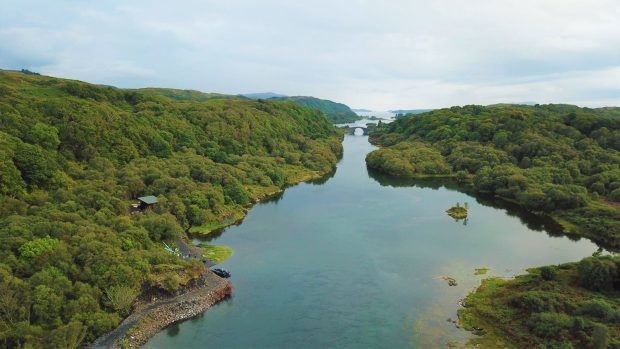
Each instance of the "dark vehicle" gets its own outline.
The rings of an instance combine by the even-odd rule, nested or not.
[[[210,270],[215,273],[217,275],[223,278],[228,278],[231,276],[230,272],[226,271],[227,270],[216,268]]]

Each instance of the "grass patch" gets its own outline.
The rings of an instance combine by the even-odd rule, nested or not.
[[[489,268],[483,267],[481,268],[476,268],[474,272],[474,275],[485,275],[489,270]]]
[[[210,245],[202,243],[198,245],[203,251],[203,257],[206,258],[216,264],[222,263],[226,260],[233,255],[233,251],[230,247],[226,246],[216,245]]]

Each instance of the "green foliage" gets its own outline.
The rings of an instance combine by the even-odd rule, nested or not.
[[[203,252],[203,257],[206,258],[215,264],[219,264],[224,262],[233,254],[233,250],[227,246],[220,246],[204,244],[199,245]]]
[[[588,258],[579,263],[566,264],[555,267],[556,274],[553,282],[540,282],[539,274],[543,275],[543,268],[531,269],[527,275],[523,275],[511,280],[491,279],[484,280],[481,286],[464,300],[465,308],[459,310],[459,317],[466,328],[483,327],[486,333],[484,338],[472,340],[472,344],[482,344],[480,348],[495,348],[498,341],[503,341],[511,347],[546,348],[566,347],[581,348],[615,348],[620,346],[620,289],[610,290],[603,292],[591,290],[579,286],[579,281],[588,271],[581,268],[580,263],[591,263],[595,260],[620,262],[620,257],[599,256]]]
[[[15,151],[14,158],[14,163],[16,168],[19,169],[23,178],[26,183],[38,185],[46,185],[51,178],[55,167],[49,156],[41,147],[32,145],[25,143],[19,143]]]
[[[557,270],[555,267],[551,266],[544,266],[540,268],[539,267],[540,273],[542,278],[547,281],[551,281],[555,279],[557,276]]]
[[[82,322],[74,321],[59,327],[52,332],[50,337],[51,337],[50,345],[55,348],[72,349],[76,349],[80,347],[87,333],[87,327],[82,325]]]
[[[332,169],[342,151],[340,134],[322,114],[293,102],[252,100],[167,89],[125,90],[42,76],[0,71],[0,257],[0,331],[2,346],[39,348],[44,346],[69,347],[82,346],[117,326],[140,290],[161,286],[156,280],[182,275],[179,285],[200,277],[203,265],[184,260],[164,251],[161,240],[173,245],[187,230],[197,226],[222,227],[242,217],[245,205],[256,200],[258,193],[277,191],[286,184],[327,172]],[[142,195],[156,195],[160,201],[155,208],[144,213],[130,214],[130,205]]]
[[[48,253],[54,250],[60,244],[59,240],[47,236],[47,237],[35,239],[26,243],[19,247],[19,252],[21,257],[28,259],[36,258],[43,254]]]
[[[620,259],[609,257],[591,257],[583,260],[578,264],[578,268],[580,277],[579,282],[584,287],[596,291],[608,291],[616,289],[620,291]]]
[[[416,177],[439,174],[456,178],[458,182],[478,192],[492,194],[517,203],[528,210],[547,213],[557,217],[576,234],[586,236],[614,249],[620,248],[620,211],[604,201],[620,201],[620,119],[607,117],[611,110],[582,108],[565,105],[538,105],[534,106],[497,105],[488,107],[476,106],[455,107],[437,110],[420,115],[410,115],[379,127],[370,135],[371,142],[384,146],[366,156],[368,167],[393,175]],[[432,157],[419,158],[402,149],[412,148],[421,149],[428,148],[436,151]],[[435,162],[435,167],[430,166],[428,162]],[[427,171],[417,167],[432,169]]]
[[[112,286],[106,289],[105,294],[107,304],[112,308],[121,314],[124,315],[128,314],[134,301],[138,295],[138,291],[126,285],[118,285],[116,286]]]
[[[350,123],[362,119],[347,106],[341,103],[337,103],[329,100],[325,100],[307,96],[294,96],[292,97],[280,97],[270,98],[270,100],[286,100],[293,101],[305,107],[319,110],[323,113],[335,124],[344,123]]]
[[[566,336],[568,330],[571,326],[572,322],[570,317],[564,314],[548,312],[544,312],[542,313],[535,313],[531,315],[527,324],[533,333],[539,337],[548,338],[560,338]]]
[[[371,152],[367,157],[366,161],[369,167],[379,169],[384,172],[392,175],[413,177],[416,176],[438,176],[450,174],[451,170],[449,166],[439,151],[421,142],[402,142],[394,146],[388,148],[384,148]]]
[[[175,273],[168,273],[164,278],[162,284],[164,289],[169,292],[174,292],[178,290],[180,286],[180,280],[179,276]]]
[[[459,220],[467,218],[468,214],[468,205],[467,203],[462,207],[457,201],[456,205],[447,210],[447,214],[456,220]]]
[[[620,309],[615,308],[614,305],[608,302],[603,299],[594,299],[585,301],[578,309],[577,312],[582,315],[589,316],[602,320],[606,322],[615,323],[620,323]]]

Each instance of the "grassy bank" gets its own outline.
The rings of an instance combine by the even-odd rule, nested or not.
[[[461,326],[481,336],[471,340],[470,345],[478,345],[483,348],[620,348],[620,264],[620,257],[590,257],[581,262],[530,269],[526,274],[510,280],[495,278],[483,280],[482,285],[464,300],[464,307],[458,311]]]

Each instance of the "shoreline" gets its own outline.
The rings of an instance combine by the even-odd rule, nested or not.
[[[226,298],[232,293],[233,287],[231,282],[216,275],[210,271],[206,271],[203,278],[203,284],[186,290],[174,296],[152,302],[138,304],[135,310],[112,331],[100,337],[86,347],[95,349],[112,348],[137,348],[145,344],[155,335],[166,328],[175,324],[192,318],[205,312],[214,305]]]
[[[289,188],[304,183],[308,183],[328,176],[336,170],[337,163],[333,168],[325,172],[312,171],[294,179],[283,187],[275,190],[260,194],[251,198],[251,202],[244,206],[242,210],[238,212],[238,217],[231,221],[218,225],[211,229],[207,230],[196,230],[195,227],[189,227],[185,232],[188,239],[197,238],[207,238],[214,235],[219,236],[218,232],[222,232],[228,228],[228,227],[241,224],[246,217],[249,211],[256,205],[277,197],[285,192]]]
[[[147,303],[139,303],[131,314],[127,317],[112,331],[98,338],[86,347],[91,349],[118,348],[137,348],[145,344],[154,336],[161,331],[175,324],[188,320],[205,312],[214,305],[230,296],[233,290],[233,286],[231,282],[216,275],[207,269],[204,275],[204,284],[181,291],[176,295],[165,299]],[[186,232],[186,237],[196,236],[205,237],[217,231],[222,231],[231,226],[242,222],[251,208],[257,204],[281,194],[288,188],[304,182],[308,182],[322,178],[334,171],[335,167],[324,173],[318,172],[308,173],[287,184],[284,188],[258,196],[252,199],[252,203],[243,209],[242,217],[234,221],[212,230],[207,233]],[[208,283],[213,281],[214,285]]]

